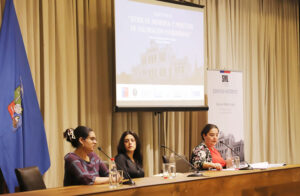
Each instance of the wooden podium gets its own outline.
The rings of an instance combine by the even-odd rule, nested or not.
[[[134,186],[122,185],[114,189],[110,189],[108,185],[88,185],[65,187],[19,193],[8,194],[12,196],[17,195],[32,196],[45,195],[49,196],[68,195],[87,195],[124,196],[128,195],[133,196],[137,195],[150,196],[167,196],[165,195],[180,196],[204,195],[225,196],[231,195],[238,196],[238,195],[245,196],[280,196],[284,195],[293,196],[300,195],[300,165],[290,165],[281,167],[263,170],[233,171],[204,171],[204,177],[187,177],[188,174],[179,174],[173,179],[165,179],[157,176],[135,179],[136,185]]]

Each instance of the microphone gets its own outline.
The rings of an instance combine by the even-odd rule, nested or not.
[[[122,171],[123,169],[123,171],[127,176],[128,177],[128,181],[123,182],[123,184],[128,185],[135,185],[135,183],[132,179],[127,171],[118,164],[116,163],[118,162],[115,162],[118,168],[119,167]],[[97,149],[104,154],[107,158],[111,160],[111,157],[106,154],[102,149],[103,148],[99,147]]]
[[[253,170],[253,169],[248,162],[244,160],[244,161],[247,165],[248,166],[238,169],[241,170]],[[219,142],[228,148],[235,154],[238,156],[239,156],[239,154],[226,144],[222,141]]]
[[[176,153],[176,152],[164,145],[161,145],[161,148],[164,148],[172,152],[181,159],[183,160],[196,171],[195,173],[191,174],[190,174],[186,177],[200,177],[204,175],[201,173],[200,172],[195,166],[185,159],[186,158],[182,156]]]

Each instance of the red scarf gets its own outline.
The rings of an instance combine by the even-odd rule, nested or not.
[[[226,162],[225,161],[221,156],[219,152],[216,148],[212,147],[213,148],[209,148],[212,158],[212,162],[215,163],[219,163],[223,166],[221,167],[225,167],[226,166]]]

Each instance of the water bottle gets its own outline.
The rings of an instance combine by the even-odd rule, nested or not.
[[[118,184],[118,176],[116,164],[114,158],[111,158],[109,164],[109,180],[110,188],[116,188]]]
[[[171,179],[176,177],[176,161],[174,153],[171,153],[169,159],[169,178],[171,178]]]
[[[233,158],[232,153],[230,149],[227,149],[226,156],[226,168],[228,169],[233,168]]]

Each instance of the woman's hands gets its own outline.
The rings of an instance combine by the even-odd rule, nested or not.
[[[94,183],[95,184],[104,184],[109,183],[109,177],[96,177]]]
[[[218,170],[222,170],[223,168],[221,164],[219,163],[211,163],[213,164],[213,168],[217,169]]]
[[[223,168],[221,164],[219,163],[209,163],[208,166],[208,168],[213,168],[217,170],[222,170]],[[226,167],[229,168],[233,167],[233,162],[232,158],[229,158],[225,160],[226,164]]]
[[[214,169],[219,170],[219,171],[223,169],[222,165],[219,163],[205,162],[207,163],[204,163],[203,167],[207,169]]]

